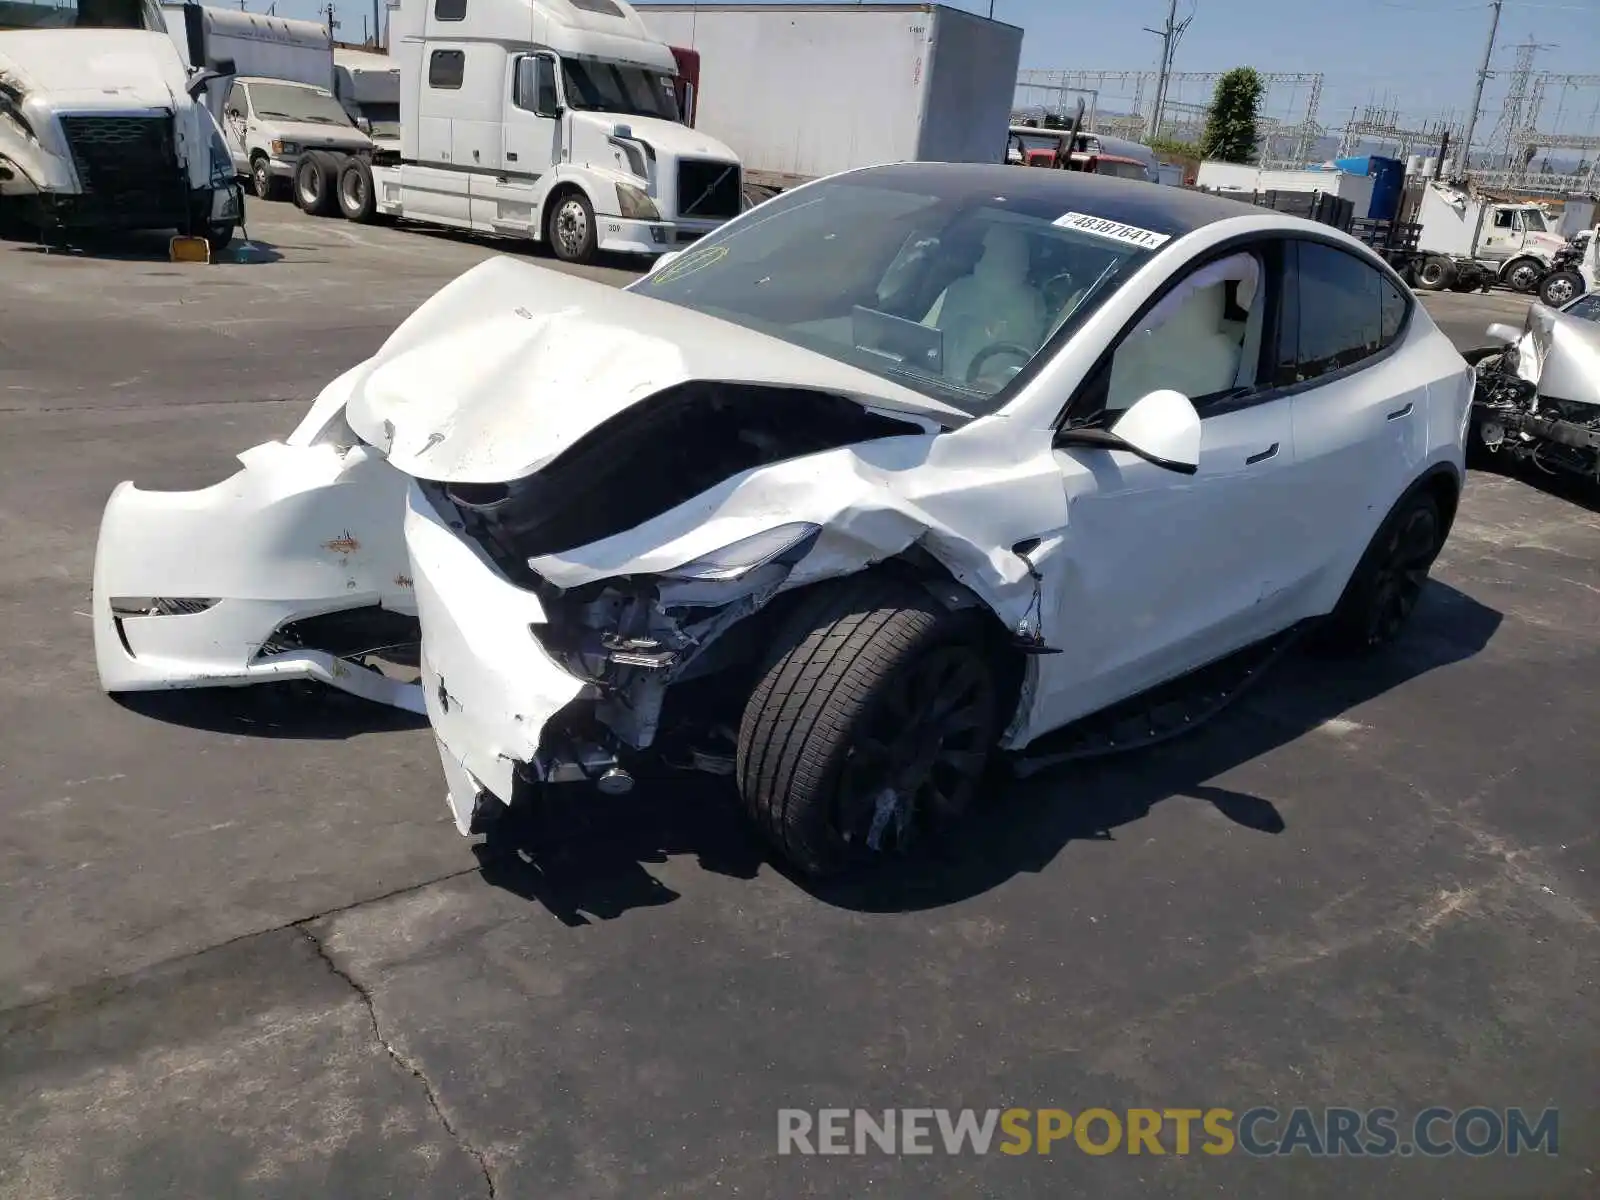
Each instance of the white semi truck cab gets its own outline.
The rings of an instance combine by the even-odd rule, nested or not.
[[[0,0],[0,220],[20,233],[147,229],[205,236],[215,249],[227,244],[243,215],[242,194],[219,126],[203,99],[208,82],[232,73],[229,63],[207,70],[190,70],[168,33],[161,11],[151,0]]]
[[[710,232],[744,208],[740,161],[729,147],[682,122],[676,91],[677,62],[669,46],[651,36],[631,5],[618,0],[391,0],[389,29],[400,79],[400,143],[398,159],[307,155],[306,172],[337,173],[337,207],[352,220],[384,216],[549,242],[557,258],[588,262],[598,250],[657,256]],[[316,203],[320,192],[297,183],[295,200],[310,211],[333,212],[332,198]]]

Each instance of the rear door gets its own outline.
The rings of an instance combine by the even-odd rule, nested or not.
[[[1349,250],[1316,240],[1295,240],[1291,248],[1286,326],[1274,375],[1293,395],[1293,436],[1299,461],[1299,572],[1330,588],[1341,587],[1353,560],[1419,468],[1427,452],[1427,354],[1405,352],[1414,298],[1390,274]]]

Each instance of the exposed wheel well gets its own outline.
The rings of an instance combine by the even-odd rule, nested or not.
[[[1439,465],[1424,473],[1407,493],[1423,490],[1427,491],[1438,505],[1443,527],[1440,536],[1448,536],[1458,508],[1462,484],[1461,478],[1453,466]]]
[[[261,160],[269,159],[268,153],[258,148],[250,152],[249,158],[252,163]]]

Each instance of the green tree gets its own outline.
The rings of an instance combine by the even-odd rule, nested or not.
[[[1209,159],[1235,163],[1248,163],[1254,160],[1257,150],[1256,122],[1258,107],[1265,88],[1260,76],[1253,68],[1239,67],[1224,73],[1217,83],[1200,146],[1203,155]]]

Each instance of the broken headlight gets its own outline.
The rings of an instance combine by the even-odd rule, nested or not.
[[[688,582],[733,582],[762,567],[772,564],[791,566],[808,553],[821,531],[821,526],[805,522],[794,522],[770,529],[723,547],[689,563],[659,573],[663,579]]]

